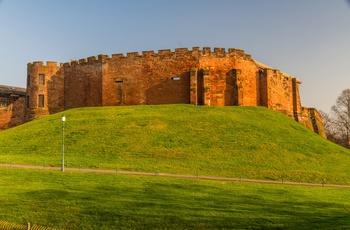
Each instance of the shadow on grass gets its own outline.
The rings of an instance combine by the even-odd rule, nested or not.
[[[344,228],[350,226],[350,218],[348,214],[349,206],[345,207],[331,201],[309,201],[294,197],[296,195],[285,190],[283,194],[267,193],[249,194],[248,190],[246,195],[239,190],[223,190],[213,189],[213,187],[195,183],[190,185],[153,183],[145,186],[141,189],[125,193],[116,191],[111,186],[101,186],[96,188],[96,192],[109,191],[105,196],[94,197],[101,204],[111,203],[111,206],[104,205],[99,210],[92,206],[83,211],[84,215],[96,217],[96,223],[109,222],[113,225],[125,228],[157,228],[164,229],[169,228],[174,229],[220,228],[261,229],[265,228],[274,229],[310,229],[314,228],[323,229]],[[117,193],[119,198],[115,201],[111,195]]]
[[[350,204],[347,200],[347,190],[309,187],[305,188],[282,186],[248,184],[242,183],[183,180],[151,177],[145,178],[126,176],[86,174],[61,174],[54,172],[47,174],[23,171],[22,177],[28,175],[28,180],[20,179],[23,189],[12,189],[13,183],[8,183],[7,187],[1,187],[0,206],[0,217],[10,221],[19,222],[30,222],[42,225],[65,229],[326,229],[347,228],[350,224]],[[2,178],[11,178],[15,171],[3,171]],[[40,182],[40,187],[32,186],[36,181]]]

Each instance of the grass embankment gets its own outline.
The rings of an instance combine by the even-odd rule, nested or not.
[[[73,109],[64,112],[67,118],[65,129],[65,158],[69,167],[100,168],[152,172],[157,171],[166,173],[214,176],[280,180],[284,176],[285,181],[293,181],[321,183],[350,184],[349,150],[336,145],[315,134],[283,114],[261,107],[209,107],[185,105],[162,105],[154,106],[106,107]],[[61,161],[61,113],[35,120],[0,133],[0,163],[34,164],[59,166]]]
[[[275,185],[206,181],[186,179],[129,176],[104,174],[78,173],[13,169],[4,169],[0,170],[0,220],[5,220],[9,222],[26,224],[27,222],[43,226],[64,229],[344,229],[350,227],[350,202],[348,198],[349,190],[317,187],[302,187]]]

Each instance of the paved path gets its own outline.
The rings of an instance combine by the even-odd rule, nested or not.
[[[322,184],[308,183],[280,181],[262,180],[257,180],[238,178],[213,177],[205,176],[199,176],[172,174],[160,173],[156,172],[152,173],[144,172],[137,172],[127,171],[113,170],[93,169],[73,168],[69,168],[65,167],[65,171],[78,172],[100,173],[111,174],[135,175],[142,176],[152,176],[167,177],[176,178],[199,179],[204,180],[227,181],[234,181],[255,183],[266,184],[292,185],[297,186],[307,186],[322,187],[345,188],[350,189],[349,185]],[[33,169],[50,170],[60,171],[62,167],[38,166],[27,165],[7,164],[0,164],[0,167],[13,168]]]

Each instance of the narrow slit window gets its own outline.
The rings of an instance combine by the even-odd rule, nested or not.
[[[45,83],[45,74],[39,74],[39,83],[40,85],[44,85]]]
[[[40,94],[39,96],[38,94],[38,107],[44,107],[44,95]]]
[[[180,79],[180,77],[172,77],[171,79],[175,81],[179,81]]]
[[[26,96],[26,107],[29,108],[30,103],[29,99],[30,100],[29,96]]]

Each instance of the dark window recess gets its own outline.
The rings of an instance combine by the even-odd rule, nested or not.
[[[123,80],[117,80],[114,82],[119,83],[123,83]]]
[[[172,77],[171,79],[175,81],[181,80],[180,79],[180,77]]]
[[[30,103],[29,99],[30,100],[29,96],[26,96],[26,105],[28,109],[29,107]]]
[[[30,75],[27,75],[27,86],[30,86]]]
[[[45,74],[39,74],[39,83],[40,85],[44,85],[45,83]]]
[[[38,95],[38,107],[44,107],[44,95]]]

